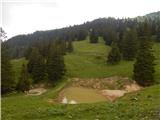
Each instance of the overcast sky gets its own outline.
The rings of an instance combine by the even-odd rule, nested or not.
[[[84,22],[93,20],[94,19],[101,17],[109,17],[109,16],[118,18],[127,17],[133,17],[140,16],[153,12],[159,11],[160,9],[160,0],[0,0],[1,2],[0,12],[1,14],[1,25],[6,32],[8,37],[9,38],[16,35],[21,34],[31,33],[37,30],[46,30],[64,27],[71,25],[84,23]]]

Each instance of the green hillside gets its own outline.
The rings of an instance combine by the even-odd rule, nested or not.
[[[133,62],[121,61],[120,64],[112,66],[106,64],[106,60],[110,47],[104,45],[102,40],[97,44],[90,44],[87,39],[84,41],[78,41],[74,42],[74,52],[66,55],[65,58],[66,67],[68,72],[65,78],[59,82],[55,88],[49,88],[47,92],[39,96],[27,96],[21,93],[15,93],[8,95],[2,97],[2,119],[5,120],[130,120],[128,119],[135,120],[158,120],[160,116],[159,117],[160,111],[160,103],[159,105],[160,97],[160,85],[156,85],[151,87],[146,88],[140,91],[128,94],[114,102],[106,102],[86,104],[69,105],[65,105],[56,103],[50,103],[49,101],[54,98],[56,98],[59,91],[70,82],[69,78],[73,77],[80,78],[100,78],[112,76],[119,76],[132,77],[132,70]],[[156,68],[155,78],[158,83],[160,79],[160,44],[156,43],[154,45],[154,51],[156,58],[156,64],[155,68]],[[12,61],[14,68],[16,76],[19,76],[20,70],[22,64],[28,62],[23,58]],[[18,77],[15,78],[18,79]]]
[[[135,62],[131,61],[121,61],[120,64],[114,65],[110,65],[106,64],[107,55],[108,55],[110,48],[110,47],[105,45],[103,41],[100,39],[98,44],[90,44],[88,40],[80,41],[75,41],[74,44],[74,52],[66,55],[65,58],[65,62],[67,70],[67,76],[70,77],[89,78],[102,78],[112,76],[117,76],[132,77],[133,63]],[[160,78],[160,43],[155,43],[153,47],[156,59],[156,64],[155,69],[156,67],[155,79],[159,80]],[[22,64],[27,62],[23,57],[22,59],[18,59],[12,60],[12,64],[13,64],[16,75],[17,76],[19,76],[20,69]]]
[[[65,60],[69,77],[91,78],[96,78],[114,76],[121,76],[130,77],[132,76],[133,66],[134,61],[121,61],[120,64],[116,65],[110,65],[106,64],[106,61],[108,53],[110,49],[110,47],[105,45],[104,44],[102,40],[97,44],[90,44],[88,40],[84,40],[86,41],[78,41],[74,42],[74,52],[65,56]],[[155,67],[156,69],[155,77],[158,81],[160,78],[160,45],[159,43],[155,43],[153,47],[156,59],[156,65]]]

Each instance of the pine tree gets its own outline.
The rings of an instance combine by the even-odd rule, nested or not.
[[[112,64],[118,64],[120,62],[121,58],[121,54],[118,47],[116,42],[113,42],[112,44],[112,48],[110,52],[109,53],[107,61],[107,63]]]
[[[137,83],[143,86],[148,86],[154,83],[154,71],[155,73],[154,67],[155,63],[154,65],[154,59],[155,59],[153,54],[152,45],[150,38],[149,26],[145,22],[144,29],[144,35],[145,36],[141,37],[139,46],[138,53],[135,64],[134,63],[134,68],[133,72],[134,72],[133,76]]]
[[[61,47],[62,55],[66,55],[67,47],[66,41],[62,41],[61,39]]]
[[[112,43],[112,42],[117,40],[117,34],[114,30],[110,29],[109,30],[104,32],[103,34],[103,38],[105,42],[105,44],[110,46]]]
[[[28,67],[28,71],[31,75],[35,83],[37,83],[41,81],[43,81],[44,77],[45,66],[45,62],[44,58],[40,55],[39,50],[36,48],[32,48],[32,50],[29,60],[27,67]]]
[[[157,31],[156,40],[158,42],[160,42],[160,26],[159,26]]]
[[[56,43],[55,41],[50,47],[49,54],[47,61],[46,69],[48,74],[48,79],[49,77],[50,82],[54,83],[54,81],[61,79],[65,73],[65,68],[64,59],[60,51],[60,48]]]
[[[122,40],[122,44],[121,48],[122,46],[122,51],[123,59],[128,60],[132,60],[136,57],[137,49],[137,34],[135,29],[131,30],[130,29],[126,31],[124,35],[123,42]]]
[[[10,64],[10,59],[7,46],[6,47],[5,43],[2,43],[1,48],[1,90],[2,94],[10,92],[14,90],[15,88],[14,71],[13,73],[11,62]]]
[[[20,91],[25,92],[23,91],[28,91],[30,89],[30,85],[31,83],[29,79],[29,76],[28,71],[26,65],[23,64],[22,67],[21,73],[17,86],[17,90]]]
[[[71,52],[73,52],[73,45],[71,40],[69,40],[68,43],[67,47],[67,51],[70,53]]]
[[[93,29],[91,29],[90,34],[90,43],[98,43],[98,36],[97,32]]]

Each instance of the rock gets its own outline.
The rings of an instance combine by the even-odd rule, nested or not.
[[[68,102],[67,98],[65,96],[62,101],[63,104],[67,104]]]
[[[72,100],[68,103],[71,104],[77,104],[77,102],[73,100]]]

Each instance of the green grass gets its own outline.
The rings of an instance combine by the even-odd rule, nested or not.
[[[50,93],[54,95],[56,89],[49,90],[46,94],[39,96],[26,96],[21,94],[8,97],[3,97],[2,100],[2,119],[5,120],[93,120],[97,119],[102,120],[159,120],[160,108],[160,103],[159,105],[160,97],[160,85],[156,85],[156,86],[149,87],[144,89],[144,90],[129,94],[121,98],[115,102],[109,103],[111,102],[106,102],[87,104],[68,105],[60,104],[55,104],[47,102],[50,97]]]
[[[88,78],[101,78],[113,76],[132,77],[133,73],[133,65],[134,61],[121,61],[119,64],[115,65],[108,65],[106,62],[107,56],[110,50],[110,47],[105,45],[103,41],[99,39],[99,43],[95,44],[90,44],[88,40],[83,40],[85,41],[75,41],[74,44],[74,52],[66,55],[64,58],[65,58],[65,62],[67,70],[67,77],[71,77]],[[156,43],[153,47],[154,48],[154,52],[156,59],[155,64],[156,62],[155,71],[156,69],[155,76],[156,81],[160,82],[160,43]],[[20,78],[19,77],[20,72],[22,64],[28,62],[23,58],[20,59],[12,60],[13,67],[15,72],[16,79]]]
[[[106,64],[106,57],[110,49],[110,47],[104,45],[103,41],[97,44],[91,44],[86,40],[84,41],[78,41],[74,42],[74,52],[65,56],[65,62],[67,70],[68,71],[66,76],[67,78],[61,81],[57,84],[55,88],[51,88],[45,93],[39,96],[27,96],[21,93],[16,93],[11,95],[3,96],[1,100],[1,110],[3,120],[97,120],[95,119],[104,120],[159,120],[160,116],[160,85],[156,85],[151,87],[146,88],[141,91],[129,94],[119,99],[115,102],[109,103],[111,102],[104,102],[87,104],[67,105],[52,103],[47,102],[51,99],[56,98],[58,93],[70,80],[65,80],[70,77],[89,78],[100,78],[112,76],[122,76],[131,77],[133,68],[133,62],[121,61],[120,64],[112,66]],[[160,44],[156,43],[154,46],[154,51],[156,58],[156,63],[155,70],[156,68],[155,79],[160,82]],[[28,62],[24,58],[16,60],[12,60],[12,62],[16,77],[18,79],[21,69],[22,64]]]
[[[68,76],[72,77],[87,78],[100,78],[112,76],[127,76],[131,77],[132,71],[132,66],[133,62],[122,61],[120,64],[112,66],[113,65],[107,65],[106,62],[107,56],[110,50],[110,47],[106,46],[101,40],[98,44],[90,44],[88,40],[84,40],[86,41],[78,41],[74,42],[74,52],[65,56],[65,59],[68,72]]]
[[[84,40],[86,41],[78,41],[74,42],[74,52],[65,56],[65,61],[67,68],[68,73],[67,73],[69,77],[89,78],[100,78],[112,76],[120,76],[129,77],[131,78],[133,74],[133,61],[122,61],[117,65],[110,65],[106,64],[106,62],[107,56],[110,50],[110,47],[105,45],[102,40],[97,44],[90,44],[88,40]],[[155,43],[153,47],[154,48],[154,52],[156,59],[155,64],[156,62],[155,70],[156,68],[155,78],[157,81],[160,80],[160,45],[159,43]]]

